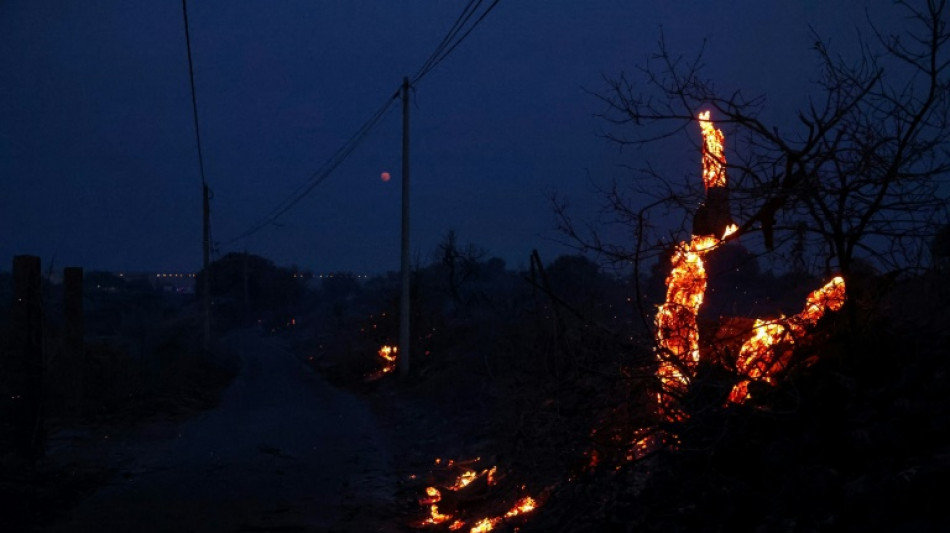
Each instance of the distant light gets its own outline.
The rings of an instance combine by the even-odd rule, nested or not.
[[[380,177],[383,182],[389,182],[391,178],[391,174],[387,171],[385,171],[381,173]]]

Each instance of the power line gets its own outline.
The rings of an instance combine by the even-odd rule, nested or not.
[[[412,79],[417,81],[429,69],[448,44],[457,34],[475,11],[476,11],[482,0],[470,0],[458,17],[443,39],[422,65]]]
[[[193,62],[191,50],[190,36],[186,0],[182,0],[183,15],[185,32],[190,84],[192,105],[193,109],[193,117],[200,174],[202,185],[207,185],[203,162],[203,157],[199,124],[198,111],[196,95]]]
[[[478,9],[478,7],[482,4],[482,0],[478,0],[474,7],[470,11],[471,1],[466,7],[459,19],[461,20],[464,15],[464,21],[459,25],[458,21],[449,32],[437,48],[436,51],[413,78],[412,83],[414,85],[437,66],[456,49],[487,16],[501,0],[494,0],[465,32],[450,46],[446,49],[448,42],[457,35],[464,25]]]
[[[393,95],[386,99],[378,109],[318,170],[311,174],[310,178],[256,223],[239,235],[223,244],[227,245],[247,237],[276,222],[278,218],[291,209],[331,175],[334,170],[357,148],[373,128],[382,118],[399,95],[398,91]]]
[[[276,222],[278,218],[287,212],[308,195],[329,176],[354,151],[400,95],[401,88],[397,90],[391,97],[387,98],[372,116],[304,183],[260,220],[239,235],[223,244],[227,245],[250,236]],[[483,3],[483,0],[470,0],[447,33],[412,78],[411,85],[415,85],[455,50],[485,18],[501,0],[495,0],[466,28]],[[197,130],[197,110],[195,122]]]

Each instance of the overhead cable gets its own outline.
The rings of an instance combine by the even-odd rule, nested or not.
[[[460,26],[458,22],[453,27],[437,48],[433,55],[429,58],[417,74],[412,78],[412,84],[415,84],[430,72],[456,49],[467,37],[485,18],[494,8],[498,4],[500,0],[494,0],[468,28],[468,29],[449,46],[448,42],[452,40],[476,11],[481,4],[483,0],[478,0],[472,9],[466,13],[465,11],[460,15],[459,20],[464,19]],[[467,11],[471,5],[471,2],[466,7]]]
[[[182,4],[188,63],[192,105],[199,168],[202,185],[207,185],[204,167],[198,114],[193,63],[190,40],[190,34],[186,0],[182,0]]]
[[[283,215],[308,195],[330,175],[354,151],[400,95],[401,89],[397,89],[393,95],[386,99],[373,115],[304,183],[255,224],[234,238],[224,243],[226,245],[247,237],[274,223]],[[485,18],[500,1],[495,0],[469,25],[473,17],[478,12],[484,0],[470,0],[445,36],[411,79],[411,85],[420,81],[459,46],[464,40]]]
[[[304,198],[315,188],[331,175],[334,170],[354,151],[386,113],[393,103],[399,96],[398,89],[391,97],[387,98],[371,117],[315,172],[313,172],[308,180],[299,186],[283,201],[276,206],[260,220],[245,231],[234,238],[224,243],[226,245],[247,237],[276,222],[278,218],[287,212]]]

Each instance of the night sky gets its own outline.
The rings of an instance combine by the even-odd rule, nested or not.
[[[817,73],[809,25],[845,55],[853,52],[858,26],[867,35],[865,9],[886,28],[898,22],[888,1],[725,2],[502,0],[466,40],[414,88],[412,106],[412,247],[414,260],[426,262],[448,229],[518,269],[536,247],[547,262],[571,250],[558,241],[550,195],[565,197],[578,217],[593,218],[600,203],[595,186],[631,177],[620,165],[700,166],[696,148],[685,140],[675,154],[617,149],[597,135],[607,125],[595,116],[604,106],[587,91],[605,92],[603,77],[630,72],[654,53],[661,28],[671,49],[691,56],[706,40],[706,72],[721,87],[768,94],[766,115],[780,124],[791,121]],[[212,190],[212,229],[218,255],[243,250],[317,272],[346,271],[371,274],[399,269],[401,118],[398,101],[351,156],[332,175],[277,222],[247,238],[234,241],[306,181],[429,56],[467,2],[425,0],[192,0],[188,5],[206,179]],[[201,265],[201,184],[195,142],[181,1],[177,0],[130,1],[61,1],[3,0],[0,7],[0,269],[6,270],[14,254],[39,255],[47,267],[77,266],[118,271],[196,271]]]

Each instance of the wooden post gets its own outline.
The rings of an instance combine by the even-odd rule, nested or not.
[[[64,319],[65,325],[64,348],[64,363],[70,371],[72,386],[67,398],[71,405],[73,414],[78,418],[82,418],[86,366],[84,340],[83,276],[83,269],[79,267],[66,267],[64,271]]]
[[[13,258],[14,299],[10,317],[12,334],[12,342],[9,365],[10,400],[12,404],[10,411],[15,451],[24,459],[32,463],[40,457],[43,438],[42,399],[44,365],[43,356],[41,266],[39,257],[20,255]]]
[[[401,282],[400,313],[400,327],[399,350],[397,356],[398,375],[402,378],[408,377],[410,366],[410,293],[409,230],[409,124],[409,81],[407,77],[403,80],[402,91],[403,117],[402,162],[402,224],[401,247]]]

